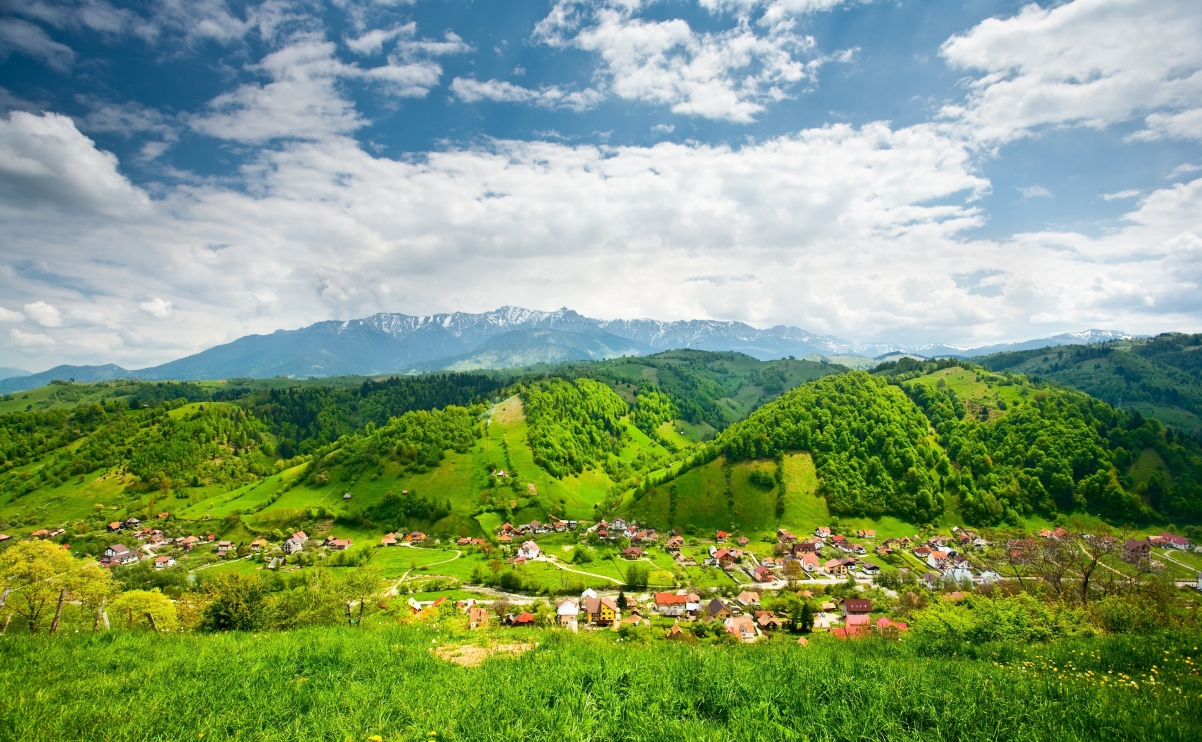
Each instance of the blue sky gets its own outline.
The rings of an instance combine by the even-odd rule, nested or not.
[[[1180,0],[1076,0],[1060,3],[803,0],[570,0],[494,3],[443,0],[232,3],[6,0],[0,6],[0,296],[0,365],[40,369],[59,362],[151,365],[247,334],[387,311],[415,314],[517,305],[543,309],[567,306],[596,317],[712,318],[794,326],[860,341],[977,345],[1094,327],[1140,332],[1202,329],[1202,47],[1202,4]]]

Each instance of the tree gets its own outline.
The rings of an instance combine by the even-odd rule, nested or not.
[[[350,615],[350,606],[352,602],[358,602],[358,622],[361,627],[370,598],[379,591],[381,584],[381,576],[375,567],[361,567],[350,570],[342,582],[341,586],[343,594],[347,597],[348,619]]]
[[[178,628],[178,619],[175,605],[157,589],[152,590],[134,590],[121,593],[111,604],[110,609],[126,629],[149,628],[159,631],[170,631]]]
[[[265,604],[268,593],[267,587],[259,575],[222,574],[205,581],[203,588],[209,600],[203,611],[202,627],[211,630],[233,630],[250,631],[259,628],[263,623],[265,615]]]
[[[643,589],[647,587],[649,578],[649,569],[643,565],[637,564],[633,564],[627,569],[626,578],[626,586],[632,589]]]
[[[626,610],[628,605],[628,601],[623,591],[620,591],[618,596],[616,602],[617,607],[621,610]]]
[[[808,602],[804,602],[798,616],[794,622],[795,628],[803,633],[809,633],[813,630],[814,617],[812,608]]]
[[[59,599],[65,599],[67,592],[76,587],[80,576],[80,566],[77,560],[59,546],[48,541],[35,540],[21,542],[8,549],[0,573],[5,585],[13,589],[8,599],[13,604],[15,613],[27,621],[30,632],[36,632],[50,602]]]

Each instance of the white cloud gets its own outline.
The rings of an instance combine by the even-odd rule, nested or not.
[[[270,76],[273,81],[265,85],[248,84],[213,98],[206,114],[193,117],[190,123],[195,130],[214,137],[249,143],[260,143],[282,138],[315,140],[350,133],[366,123],[356,110],[352,101],[338,89],[341,79],[363,79],[379,83],[390,93],[399,97],[423,97],[438,83],[442,66],[430,61],[420,61],[404,64],[388,64],[367,69],[341,63],[334,55],[335,44],[311,37],[298,41],[264,58],[254,69]]]
[[[1045,125],[1078,125],[1098,128],[1146,115],[1146,138],[1169,136],[1199,138],[1197,110],[1202,104],[1202,5],[1194,0],[1076,0],[1044,8],[1032,3],[1014,17],[984,21],[963,35],[953,36],[941,48],[949,65],[982,75],[970,82],[967,102],[944,107],[943,116],[969,124],[975,136],[987,142],[1003,142]]]
[[[66,45],[53,41],[42,28],[19,18],[0,18],[0,61],[4,61],[12,52],[18,52],[40,60],[50,67],[60,72],[66,72],[74,62],[74,52]]]
[[[24,312],[27,317],[38,324],[47,327],[60,327],[62,324],[62,317],[60,311],[54,306],[42,301],[24,304]]]
[[[419,56],[441,56],[471,52],[473,48],[451,31],[447,32],[443,41],[417,38],[417,27],[415,21],[402,25],[396,25],[387,29],[373,29],[354,39],[347,39],[345,43],[354,52],[361,55],[369,55],[381,53],[385,44],[397,39],[394,52],[398,59],[410,60]]]
[[[129,183],[117,170],[117,158],[110,153],[96,149],[93,142],[78,131],[71,119],[51,112],[41,116],[13,110],[6,119],[0,119],[0,216],[7,210],[42,204],[54,204],[59,207],[111,214],[127,214],[141,209],[147,202],[145,195]]]
[[[1173,179],[1177,177],[1202,170],[1202,166],[1198,166],[1190,163],[1185,163],[1178,166],[1171,171],[1167,177],[1169,179]]]
[[[1026,199],[1044,197],[1049,198],[1053,197],[1050,191],[1044,187],[1039,185],[1032,185],[1034,186],[1022,187],[1018,187],[1017,189],[1022,196]]]
[[[24,321],[25,316],[19,312],[0,307],[0,322],[11,323]]]
[[[467,103],[482,101],[529,103],[549,108],[563,108],[579,112],[594,107],[604,98],[597,90],[588,89],[581,91],[566,91],[554,86],[545,86],[538,89],[525,88],[505,81],[496,80],[480,81],[469,78],[455,78],[450,87],[458,99]]]
[[[44,334],[34,333],[25,333],[15,327],[10,330],[10,338],[13,345],[22,348],[31,348],[46,347],[55,345],[56,341],[52,338]]]
[[[138,304],[139,308],[152,316],[162,319],[170,316],[173,304],[169,301],[166,301],[161,298],[156,297]]]
[[[749,124],[768,104],[791,96],[795,87],[804,80],[812,80],[822,65],[836,58],[816,54],[814,38],[794,33],[792,23],[776,23],[766,31],[757,31],[747,16],[741,16],[733,27],[724,31],[697,33],[683,19],[651,20],[635,16],[639,3],[560,0],[536,27],[533,38],[554,47],[572,47],[595,53],[602,64],[597,73],[612,93],[624,99],[670,106],[672,112]]]
[[[675,131],[675,126],[671,124],[658,124],[652,127],[652,131],[658,133],[671,133]]]
[[[1139,190],[1133,189],[1127,189],[1114,193],[1102,194],[1101,198],[1106,201],[1126,199],[1137,197],[1142,194]]]

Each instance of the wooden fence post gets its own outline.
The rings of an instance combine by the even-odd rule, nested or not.
[[[7,630],[8,626],[11,621],[13,613],[9,613],[5,621],[2,629],[0,629],[0,635],[5,634]]]
[[[154,631],[158,633],[157,623],[153,615],[150,611],[146,611],[146,615],[151,626]]]
[[[50,630],[50,635],[57,633],[60,623],[65,597],[68,589],[64,586],[60,591],[60,595],[58,601],[55,615]]]
[[[93,631],[99,631],[105,606],[107,600],[107,596],[102,596],[102,600],[95,617]],[[107,627],[107,620],[105,620],[106,629]]]

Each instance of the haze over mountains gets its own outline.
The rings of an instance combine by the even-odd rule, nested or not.
[[[916,347],[884,343],[861,344],[784,325],[760,330],[744,323],[709,320],[658,321],[649,319],[601,320],[585,317],[567,308],[546,312],[506,306],[494,311],[476,314],[460,312],[423,316],[383,313],[356,320],[320,322],[297,330],[280,330],[268,335],[252,335],[158,366],[131,371],[115,365],[56,367],[40,373],[0,380],[0,391],[10,392],[39,387],[55,379],[94,381],[131,377],[147,380],[191,380],[242,377],[316,377],[511,367],[646,354],[680,348],[739,351],[762,360],[813,355],[874,357],[899,351],[928,357],[950,355],[969,357],[1001,351],[1098,342],[1132,337],[1119,331],[1088,330],[1018,343],[967,349],[941,344]]]

